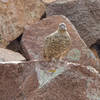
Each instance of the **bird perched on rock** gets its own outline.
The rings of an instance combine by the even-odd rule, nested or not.
[[[56,31],[53,33],[52,33],[45,38],[43,50],[43,55],[46,61],[52,61],[53,59],[58,60],[63,58],[64,56],[65,55],[66,55],[71,45],[71,39],[69,33],[67,32],[67,28],[65,23],[60,23],[58,27],[57,31]]]

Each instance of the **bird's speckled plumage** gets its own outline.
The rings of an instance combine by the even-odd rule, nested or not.
[[[44,58],[48,61],[50,61],[54,58],[55,59],[59,59],[63,57],[65,54],[66,56],[66,54],[68,51],[70,47],[71,43],[71,39],[69,33],[68,34],[66,26],[64,23],[60,23],[62,24],[59,24],[58,30],[53,33],[52,33],[45,38],[43,50],[44,50],[43,53]]]

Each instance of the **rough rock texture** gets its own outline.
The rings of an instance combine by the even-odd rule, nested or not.
[[[21,91],[20,87],[26,78],[30,73],[33,73],[33,82],[32,80],[33,84],[32,83],[31,87],[33,86],[35,91],[35,89],[36,89],[38,85],[37,76],[34,69],[33,62],[25,62],[27,63],[23,62],[24,63],[20,62],[21,63],[17,62],[18,63],[10,62],[12,63],[8,63],[2,64],[0,62],[0,100],[16,100],[16,98],[20,98],[20,97],[22,98],[17,100],[23,100],[25,97]],[[29,82],[30,84],[30,81]]]
[[[89,47],[93,44],[99,39],[100,39],[100,0],[56,0],[56,1],[50,4],[49,3],[46,11],[46,15],[48,16],[55,15],[64,15],[69,18],[72,23],[74,24],[80,35],[85,42]]]
[[[6,49],[0,48],[0,62],[14,61],[18,61],[25,60],[25,57],[24,57],[19,53]]]
[[[27,57],[27,59],[31,59],[29,60],[36,59],[34,60],[41,59],[39,60],[43,59],[42,55],[43,53],[43,49],[42,51],[43,47],[44,39],[47,35],[52,33],[53,32],[57,30],[58,24],[62,22],[66,23],[68,31],[71,37],[72,43],[71,47],[67,55],[65,55],[65,60],[69,61],[70,62],[80,63],[84,65],[89,65],[93,66],[100,71],[99,65],[100,66],[96,58],[92,52],[87,47],[83,41],[80,37],[78,33],[75,28],[67,18],[63,16],[51,16],[53,17],[49,17],[37,23],[27,27],[26,28],[23,36],[22,39],[21,43],[24,51]]]
[[[21,34],[22,34],[23,31],[23,27],[27,24],[31,24],[39,20],[44,12],[45,8],[45,5],[40,1],[42,0],[0,0],[0,47],[6,47],[9,43],[10,42],[15,39]]]
[[[40,83],[38,88],[34,91],[32,91],[27,95],[25,99],[28,100],[99,100],[100,96],[100,76],[96,70],[91,66],[84,66],[79,64],[71,63],[64,62],[64,64],[59,64],[58,68],[54,71],[56,72],[50,72],[50,66],[48,70],[47,68],[48,64],[42,62],[38,62],[35,67],[36,69],[37,74],[39,83]],[[29,77],[29,80],[26,81],[29,82],[31,81]]]

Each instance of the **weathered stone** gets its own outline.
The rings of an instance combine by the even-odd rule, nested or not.
[[[0,0],[0,47],[6,47],[9,43],[10,42],[15,39],[21,34],[22,34],[24,26],[28,24],[31,24],[39,20],[44,12],[45,8],[45,5],[40,1],[42,0]]]
[[[38,81],[36,77],[37,77],[36,73],[34,68],[36,68],[32,65],[34,65],[34,62],[14,62],[16,63],[12,62],[8,62],[10,63],[0,63],[0,100],[16,100],[16,98],[20,98],[22,99],[20,100],[24,100],[25,96],[24,95],[21,91],[20,87],[23,83],[27,76],[31,73],[33,73],[33,81],[31,80],[33,83],[34,84],[30,86],[32,87],[33,85],[34,89],[35,90],[38,86]],[[17,99],[19,100],[21,99]]]
[[[28,76],[20,87],[20,92],[17,96],[16,99],[20,100],[18,99],[24,97],[19,95],[22,94],[26,97],[28,97],[30,94],[32,92],[38,88],[39,86],[39,81],[37,76],[36,75],[38,74],[32,71],[30,74],[29,76],[28,74]],[[35,68],[36,69],[35,65],[33,65]],[[36,70],[35,69],[35,71],[36,71]]]
[[[25,30],[24,35],[23,35],[21,43],[24,51],[27,57],[27,59],[33,60],[31,59],[43,60],[43,55],[42,57],[43,49],[42,51],[44,40],[44,39],[48,34],[52,33],[57,30],[58,26],[58,24],[62,22],[66,23],[68,31],[71,37],[72,43],[71,47],[67,55],[65,55],[65,60],[70,61],[68,62],[72,62],[79,63],[85,65],[90,65],[94,67],[100,71],[99,65],[100,67],[99,63],[94,55],[91,51],[86,45],[80,37],[78,33],[75,28],[67,18],[63,16],[51,16],[53,17],[49,17],[43,20],[38,23],[34,24],[30,26],[27,26]]]
[[[14,61],[20,61],[25,60],[25,57],[24,57],[19,53],[6,49],[0,48],[0,62]]]
[[[59,63],[59,65],[55,70],[55,72],[52,72],[50,67],[44,62],[38,62],[36,63],[35,64],[35,69],[37,73],[38,78],[39,86],[35,91],[30,91],[26,97],[25,99],[28,100],[99,100],[100,96],[100,76],[96,70],[91,66],[84,66],[79,64],[64,62],[63,64]],[[31,81],[30,78],[27,81],[27,83],[32,82],[32,79]],[[31,77],[33,76],[32,74]],[[30,87],[29,84],[28,86]],[[23,100],[22,98],[21,100]],[[47,68],[48,67],[50,68]]]
[[[93,44],[99,39],[100,41],[100,8],[99,4],[100,6],[100,1],[98,0],[56,0],[56,1],[50,4],[49,3],[46,11],[46,15],[48,16],[55,15],[64,15],[70,19],[70,20],[75,26],[79,33],[81,37],[89,47]]]

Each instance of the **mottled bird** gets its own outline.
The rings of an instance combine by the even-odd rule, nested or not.
[[[67,28],[65,23],[60,23],[57,30],[46,37],[44,43],[43,51],[43,55],[46,61],[59,60],[61,60],[67,53],[70,48],[71,44],[71,39],[69,33],[67,32]]]

